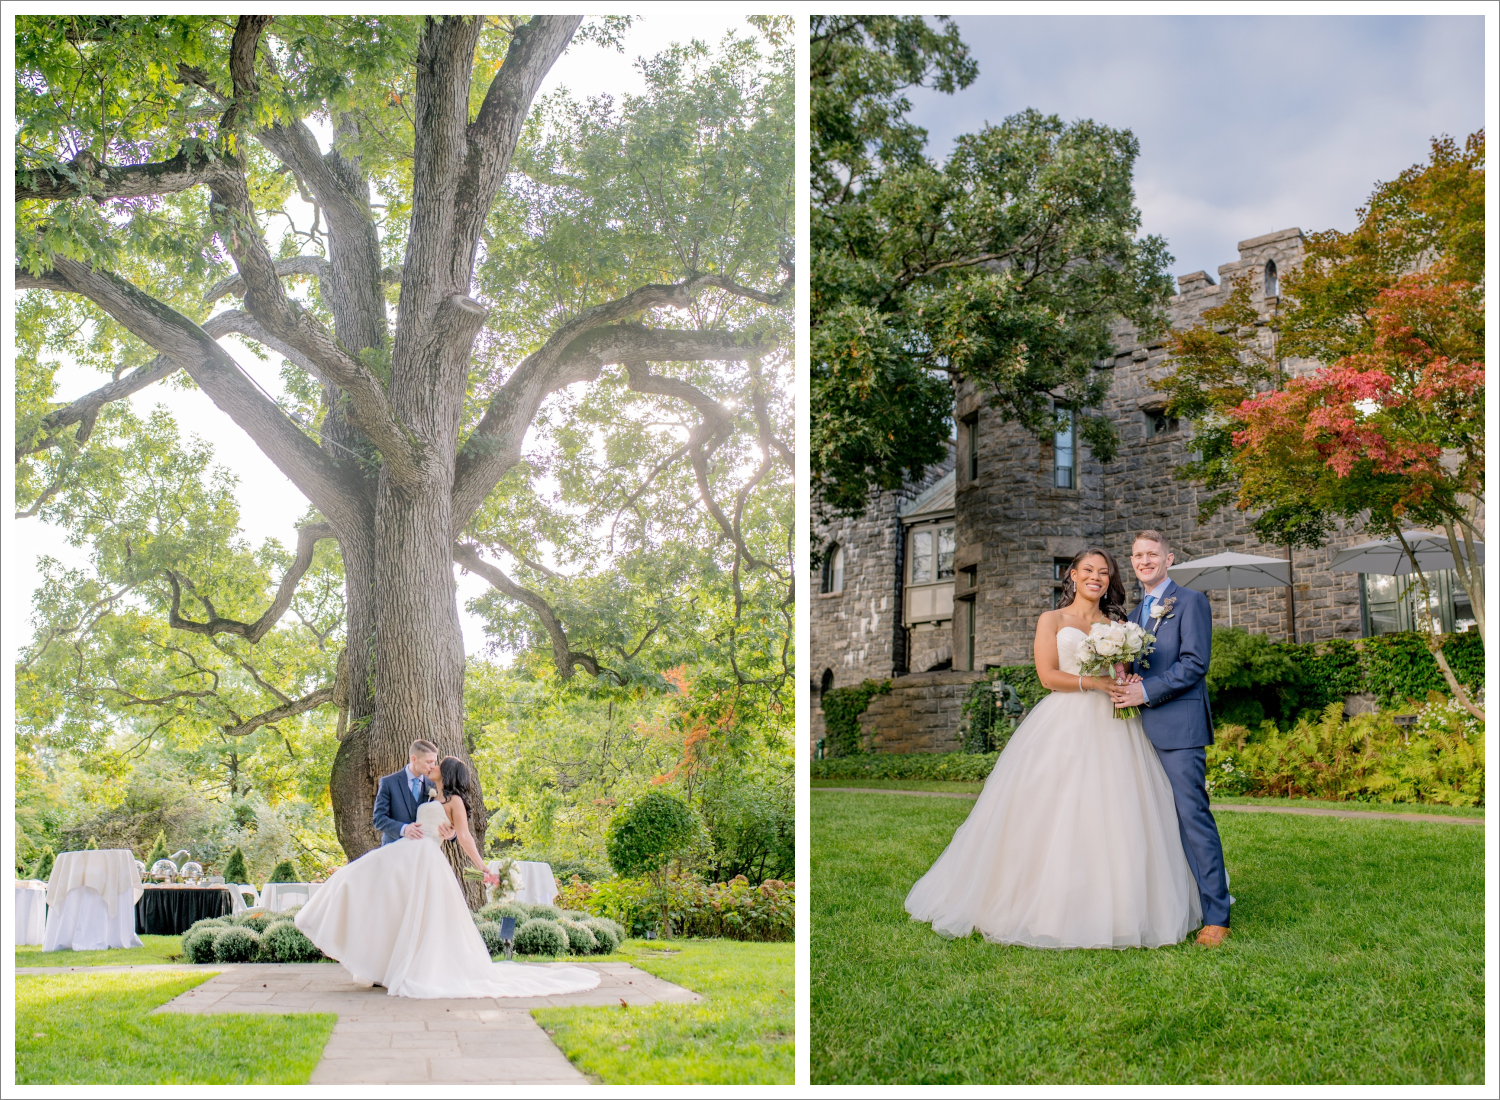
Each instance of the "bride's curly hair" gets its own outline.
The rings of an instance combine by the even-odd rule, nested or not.
[[[1072,574],[1086,558],[1096,555],[1104,559],[1108,571],[1108,583],[1105,592],[1100,600],[1100,608],[1112,621],[1123,621],[1127,617],[1124,605],[1126,596],[1119,568],[1116,561],[1110,553],[1101,548],[1093,547],[1084,550],[1074,557],[1068,568],[1062,591],[1062,607],[1070,604],[1076,598],[1076,586]]]
[[[471,770],[461,759],[450,755],[441,760],[439,767],[444,795],[455,795],[463,799],[468,815],[472,818],[477,795]]]

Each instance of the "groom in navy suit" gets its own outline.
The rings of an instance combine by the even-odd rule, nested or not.
[[[1172,786],[1184,850],[1199,888],[1205,925],[1196,942],[1217,947],[1229,933],[1230,903],[1221,843],[1205,787],[1206,747],[1213,743],[1213,728],[1205,679],[1210,657],[1212,620],[1209,600],[1201,593],[1178,586],[1167,576],[1173,557],[1167,537],[1149,529],[1135,537],[1130,561],[1146,595],[1129,618],[1155,635],[1154,649],[1133,680],[1112,692],[1116,706],[1141,706],[1141,721]]]
[[[383,835],[382,846],[395,842],[404,836],[416,839],[422,838],[422,827],[416,824],[418,807],[429,797],[432,786],[427,777],[438,767],[438,747],[430,741],[419,739],[410,745],[408,766],[380,779],[373,811],[373,825]],[[450,826],[444,825],[439,830],[444,840],[455,834]]]

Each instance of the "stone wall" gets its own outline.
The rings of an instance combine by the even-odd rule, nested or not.
[[[962,748],[961,735],[962,706],[970,684],[985,678],[983,673],[945,671],[930,673],[916,673],[894,680],[889,693],[874,697],[859,721],[871,751],[884,753],[953,752]]]
[[[1092,461],[1083,448],[1075,490],[1053,487],[1053,448],[987,410],[972,384],[960,384],[956,394],[956,418],[977,417],[979,426],[979,477],[969,480],[965,456],[960,456],[956,501],[957,567],[976,567],[976,667],[1030,662],[1036,617],[1053,605],[1053,562],[1096,544],[1112,552],[1124,574],[1131,607],[1139,596],[1127,559],[1134,531],[1154,526],[1171,538],[1178,562],[1227,551],[1285,558],[1286,548],[1262,544],[1253,536],[1243,515],[1229,506],[1200,525],[1198,488],[1173,476],[1191,446],[1188,425],[1151,437],[1147,412],[1162,405],[1162,396],[1151,384],[1172,370],[1163,339],[1141,342],[1128,325],[1116,329],[1116,356],[1105,363],[1113,375],[1105,411],[1114,421],[1122,445],[1108,466]],[[1293,559],[1296,639],[1303,642],[1358,637],[1362,631],[1358,574],[1330,572],[1327,567],[1337,552],[1365,538],[1356,528],[1337,534],[1324,549],[1297,552]],[[1201,271],[1181,278],[1168,315],[1174,328],[1191,327],[1207,308],[1222,303],[1235,276],[1250,276],[1256,304],[1268,320],[1277,302],[1263,293],[1265,261],[1274,260],[1282,278],[1302,258],[1302,234],[1295,228],[1240,242],[1240,260],[1220,267],[1218,284]],[[1236,589],[1233,624],[1278,638],[1290,638],[1287,588]],[[1226,592],[1209,593],[1216,626],[1228,624]],[[954,616],[954,652],[963,652],[962,616]],[[1288,362],[1292,374],[1311,368],[1311,363]]]
[[[952,450],[944,462],[927,470],[922,479],[893,492],[883,492],[873,499],[864,516],[857,520],[842,520],[828,526],[813,524],[812,545],[823,552],[834,542],[844,549],[844,588],[838,593],[821,593],[821,570],[810,578],[811,727],[809,731],[811,745],[825,736],[821,706],[821,689],[855,686],[867,679],[881,680],[904,674],[909,667],[929,667],[913,664],[907,643],[910,633],[902,626],[900,609],[902,548],[898,510],[952,470]]]

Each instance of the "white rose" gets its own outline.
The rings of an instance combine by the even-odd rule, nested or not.
[[[1120,652],[1120,643],[1114,638],[1105,635],[1096,639],[1094,647],[1096,652],[1101,656],[1108,657],[1116,655]]]

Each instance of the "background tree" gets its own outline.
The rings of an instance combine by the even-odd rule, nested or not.
[[[1358,521],[1375,536],[1398,538],[1414,524],[1445,530],[1481,636],[1485,630],[1485,597],[1477,549],[1484,490],[1483,132],[1468,137],[1463,151],[1449,138],[1434,139],[1430,160],[1377,187],[1353,231],[1312,234],[1303,264],[1283,278],[1284,307],[1262,317],[1252,304],[1248,283],[1235,285],[1224,305],[1205,312],[1201,324],[1174,335],[1175,374],[1157,384],[1169,394],[1168,412],[1191,419],[1200,456],[1178,471],[1213,491],[1200,508],[1205,516],[1229,502],[1253,514],[1252,527],[1261,540],[1309,548],[1324,545],[1338,520]],[[1480,712],[1449,667],[1435,632],[1428,642],[1454,696],[1478,716]],[[1430,607],[1430,585],[1407,546],[1424,607]],[[1293,372],[1286,360],[1312,360],[1313,370]]]
[[[789,547],[773,558],[746,535],[762,507],[758,490],[791,469],[777,337],[790,330],[790,69],[785,45],[767,59],[747,40],[730,40],[716,59],[695,44],[653,62],[647,96],[531,109],[537,86],[580,29],[574,17],[30,17],[18,20],[18,260],[20,369],[17,480],[23,515],[76,516],[111,458],[131,469],[143,432],[117,402],[181,371],[233,419],[311,502],[295,556],[192,574],[170,548],[140,562],[127,523],[112,526],[125,596],[102,574],[93,600],[131,608],[138,593],[170,605],[156,643],[199,639],[241,671],[233,683],[191,651],[160,676],[215,695],[139,695],[139,705],[187,707],[204,722],[267,725],[324,706],[339,710],[330,788],[339,841],[351,858],[379,842],[369,823],[374,777],[397,768],[417,735],[466,759],[455,559],[532,612],[562,674],[601,671],[600,658],[539,583],[547,567],[518,538],[545,509],[524,506],[569,458],[565,416],[548,405],[581,383],[609,389],[619,447],[597,504],[649,516],[657,470],[692,469],[696,506],[714,519],[738,580],[771,578],[789,601]],[[309,619],[299,664],[264,655],[308,573],[342,578],[342,620]],[[269,400],[218,343],[231,334],[283,359],[288,402]],[[55,400],[56,353],[108,370],[109,383],[69,403]],[[521,461],[529,431],[558,449]],[[203,541],[196,564],[218,564],[219,537]],[[580,32],[608,42],[620,24],[608,20]],[[735,624],[731,649],[768,627]],[[324,538],[338,560],[317,566]],[[286,567],[270,594],[265,569]],[[768,39],[786,29],[762,20]]]
[[[666,891],[666,873],[671,862],[682,857],[703,830],[687,805],[675,795],[662,791],[651,791],[639,797],[620,810],[611,821],[608,839],[608,853],[612,867],[622,876],[645,875],[650,878],[660,895],[662,937],[672,938]]]
[[[1030,109],[959,140],[941,168],[924,157],[925,132],[906,121],[904,89],[924,84],[950,93],[972,82],[976,70],[951,23],[914,17],[814,17],[812,22],[813,276],[811,291],[811,459],[815,500],[823,514],[860,515],[871,492],[896,487],[942,456],[950,432],[951,381],[974,381],[1001,416],[1048,440],[1057,429],[1056,405],[1078,411],[1080,434],[1101,461],[1110,461],[1117,441],[1113,427],[1099,412],[1109,381],[1095,364],[1111,354],[1110,326],[1124,316],[1146,335],[1164,327],[1163,307],[1172,290],[1164,241],[1141,238],[1130,178],[1139,146],[1133,135],[1085,120],[1069,124]]]

